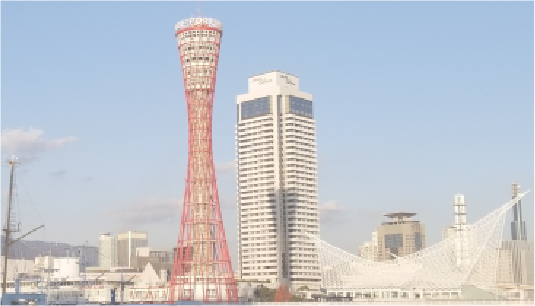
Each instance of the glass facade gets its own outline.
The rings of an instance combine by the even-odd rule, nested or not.
[[[417,232],[414,235],[415,242],[415,246],[417,251],[422,249],[422,238],[421,233]]]
[[[385,247],[388,248],[392,249],[393,248],[398,248],[403,246],[403,235],[401,234],[389,234],[385,235]]]
[[[312,101],[307,100],[292,96],[290,96],[290,113],[291,113],[304,116],[311,118],[313,118],[313,110]]]
[[[390,249],[390,253],[391,253],[397,256],[399,254],[398,249],[402,247],[403,245],[403,235],[401,234],[388,234],[384,236],[385,238],[385,247]]]
[[[246,119],[264,115],[271,113],[270,96],[264,97],[241,103],[241,120]]]

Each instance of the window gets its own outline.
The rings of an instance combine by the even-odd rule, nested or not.
[[[403,247],[403,235],[401,234],[388,234],[384,236],[385,238],[385,247],[390,249],[390,252],[396,255],[398,254],[398,248]]]
[[[290,96],[290,113],[301,115],[306,117],[313,118],[313,110],[312,101],[310,101],[296,97],[292,96]]]
[[[264,115],[271,113],[271,104],[270,97],[264,97],[241,103],[241,120],[246,119]]]
[[[414,235],[415,245],[417,251],[421,250],[422,248],[422,237],[420,232],[416,232]]]

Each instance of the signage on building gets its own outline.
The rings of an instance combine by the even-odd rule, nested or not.
[[[289,78],[287,75],[282,75],[281,73],[280,78],[281,78],[286,80],[286,84],[289,85],[295,85]]]
[[[261,85],[265,83],[272,82],[272,79],[262,78],[258,77],[260,78],[256,78],[251,81],[254,82],[258,82],[259,85]]]

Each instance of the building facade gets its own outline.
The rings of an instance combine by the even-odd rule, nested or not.
[[[510,240],[508,241],[502,241],[502,251],[507,251],[510,257],[511,265],[512,283],[519,285],[525,285],[534,286],[534,245],[533,241],[521,240]]]
[[[243,280],[267,281],[273,286],[286,285],[294,289],[304,285],[310,287],[320,287],[321,277],[317,247],[307,238],[306,234],[319,235],[319,224],[317,192],[317,157],[315,135],[315,125],[312,95],[299,90],[299,77],[278,71],[274,71],[248,78],[248,93],[237,96],[236,152],[237,156],[238,201],[239,272]]]
[[[359,251],[358,254],[361,258],[366,259],[370,261],[378,261],[378,246],[377,231],[373,231],[375,232],[372,232],[372,239],[373,240],[364,242],[362,246],[359,247]]]
[[[471,256],[470,252],[473,238],[471,234],[471,226],[466,222],[467,212],[464,194],[456,194],[454,197],[454,224],[443,231],[443,239],[451,239],[455,246],[455,253],[457,266],[462,267],[469,267],[471,263],[468,260]]]
[[[104,233],[101,233],[99,239],[99,267],[113,267],[118,266],[117,249],[117,239],[108,232]]]
[[[378,240],[378,261],[388,260],[414,253],[425,248],[425,226],[418,221],[409,219],[415,215],[415,213],[394,213],[386,214],[384,215],[392,219],[392,221],[382,223],[377,230]]]
[[[511,223],[511,230],[512,240],[527,240],[527,237],[525,223],[522,219],[521,201],[519,200],[513,209],[513,220]],[[515,199],[518,195],[520,191],[520,185],[517,183],[512,183],[512,198]]]
[[[148,247],[148,236],[147,232],[137,231],[126,231],[122,232],[118,232],[117,240],[118,266],[131,267],[131,258],[136,255],[136,249],[139,247]]]

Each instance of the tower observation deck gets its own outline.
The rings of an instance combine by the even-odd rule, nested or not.
[[[237,290],[230,259],[219,203],[212,148],[212,124],[213,104],[221,38],[223,29],[220,21],[212,18],[189,18],[177,23],[175,28],[184,82],[186,107],[188,115],[188,161],[181,224],[171,281],[170,301],[184,300],[197,301],[237,301]]]

